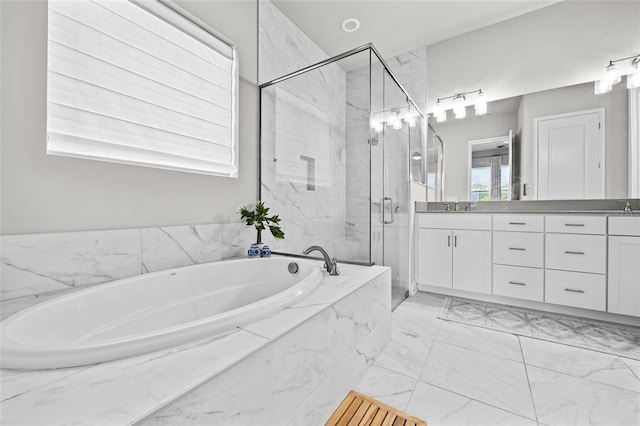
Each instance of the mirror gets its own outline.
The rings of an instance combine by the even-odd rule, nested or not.
[[[640,35],[637,24],[640,2],[596,1],[592,2],[562,2],[427,46],[427,112],[432,113],[437,100],[480,89],[488,101],[488,115],[475,116],[473,95],[467,96],[466,118],[454,120],[449,99],[444,106],[449,109],[447,121],[439,123],[429,114],[429,123],[444,142],[444,179],[442,200],[468,200],[472,197],[468,187],[468,141],[501,136],[513,132],[512,198],[521,200],[597,198],[615,199],[640,197],[634,186],[640,186],[640,158],[630,147],[640,147],[637,136],[640,116],[635,106],[639,89],[627,90],[625,76],[634,70],[630,60],[615,62],[623,78],[609,93],[594,95],[594,82],[602,77],[609,61],[640,54]],[[562,154],[567,161],[556,168],[552,163],[553,174],[557,171],[580,169],[583,176],[591,176],[593,164],[603,177],[587,183],[592,188],[596,184],[602,187],[579,196],[575,188],[558,190],[541,188],[541,172],[550,173],[540,155],[534,119],[602,110],[605,114],[598,130],[604,132],[604,143],[595,146],[598,158],[589,165],[576,163],[577,159],[593,156],[575,145]],[[616,31],[606,24],[615,22]],[[572,179],[577,183],[589,179]]]
[[[447,121],[439,123],[430,115],[429,122],[444,144],[444,190],[442,201],[477,201],[498,199],[495,187],[497,162],[493,164],[494,188],[494,197],[489,196],[491,189],[491,171],[490,158],[481,160],[476,152],[486,151],[496,139],[503,139],[511,152],[498,154],[503,158],[500,164],[507,164],[509,171],[502,167],[502,182],[509,182],[508,189],[502,184],[500,200],[537,199],[587,199],[595,198],[618,199],[628,198],[629,190],[628,168],[629,146],[629,91],[624,84],[615,85],[611,92],[603,95],[594,95],[594,83],[584,83],[509,98],[488,103],[488,114],[479,116],[473,115],[473,106],[467,107],[467,117],[458,121],[449,114]],[[559,151],[544,151],[544,142],[539,141],[544,132],[537,132],[544,118],[555,121],[570,115],[601,111],[591,127],[596,136],[603,135],[601,145],[597,142],[592,154],[577,141],[564,154]],[[570,172],[585,179],[576,179],[582,187],[573,192],[564,189],[553,191],[548,188],[548,176],[558,176],[559,182],[566,182],[571,179],[565,175]],[[602,175],[603,189],[594,196],[592,178],[596,175]],[[562,128],[551,134],[564,134]],[[562,153],[565,162],[558,163]],[[497,156],[496,152],[488,151],[489,155]],[[582,163],[591,160],[591,166]],[[569,127],[576,127],[575,123],[571,122]],[[477,180],[469,180],[475,174]]]

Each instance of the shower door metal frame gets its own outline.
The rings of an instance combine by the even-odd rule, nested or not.
[[[426,117],[417,105],[413,100],[372,43],[368,43],[326,59],[269,81],[258,86],[259,90],[259,109],[258,126],[259,130],[258,159],[258,199],[262,200],[262,90],[268,87],[314,70],[362,52],[369,50],[369,85],[370,105],[371,107],[371,65],[373,61],[372,53],[375,55],[389,76],[406,96],[407,102],[413,106],[422,119],[426,122]],[[371,228],[372,204],[370,201],[369,206],[369,262],[361,262],[344,260],[338,259],[339,262],[351,264],[370,266],[376,264],[371,261]],[[275,254],[297,257],[302,257],[298,254],[274,251]],[[369,124],[373,113],[370,107],[369,114]],[[369,125],[369,131],[371,137],[371,129]],[[425,148],[423,143],[423,152],[425,152]],[[371,164],[371,158],[369,158],[369,164]],[[410,172],[409,174],[409,180],[411,180]],[[304,256],[306,259],[310,256]]]

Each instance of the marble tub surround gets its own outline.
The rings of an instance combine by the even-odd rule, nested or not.
[[[529,200],[507,201],[490,201],[473,203],[470,208],[470,212],[495,213],[557,213],[561,214],[572,213],[578,213],[582,214],[589,213],[602,214],[606,213],[613,214],[640,214],[640,199],[630,199],[621,201],[612,199],[606,200]],[[415,206],[417,213],[444,212],[446,208],[444,204],[449,204],[452,211],[453,211],[457,202],[416,202]],[[463,211],[470,201],[457,201],[459,211]],[[625,205],[624,201],[628,201],[632,210],[631,212],[624,212]]]
[[[245,255],[247,247],[256,238],[253,229],[241,223],[174,226],[118,230],[85,231],[33,234],[5,235],[0,237],[1,261],[0,268],[1,280],[2,318],[16,311],[65,292],[118,279],[175,267],[221,260]]]
[[[318,288],[303,300],[271,316],[221,335],[173,348],[111,362],[82,367],[40,371],[1,370],[2,402],[0,408],[5,424],[131,424],[144,420],[150,424],[176,424],[198,415],[207,424],[246,423],[246,419],[267,419],[263,406],[233,404],[232,391],[229,387],[220,392],[225,383],[232,383],[241,394],[248,388],[254,389],[247,395],[263,392],[275,423],[281,423],[291,416],[317,412],[316,404],[307,405],[314,394],[323,405],[332,406],[333,401],[327,402],[327,387],[340,387],[334,373],[349,374],[354,385],[387,343],[390,317],[390,276],[388,268],[341,265],[342,275],[334,277],[325,276]],[[213,388],[218,409],[207,417],[210,407],[200,412],[195,408],[202,392]],[[229,379],[232,370],[239,374]],[[262,372],[253,377],[249,371]],[[306,406],[304,413],[297,412]]]
[[[430,426],[459,425],[528,425],[532,426],[597,425],[631,426],[640,423],[640,361],[627,358],[498,331],[446,321],[437,317],[449,297],[420,292],[405,301],[392,313],[392,341],[354,389],[425,420]],[[408,374],[403,368],[408,363],[414,363],[416,373]],[[399,345],[405,348],[401,351],[396,350]]]

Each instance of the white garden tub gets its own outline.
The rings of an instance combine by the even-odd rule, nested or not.
[[[303,297],[314,289],[323,278],[319,265],[305,260],[280,257],[257,259],[239,259],[177,268],[119,280],[56,298],[24,310],[1,322],[1,368],[41,369],[77,366],[112,360],[152,351],[215,335],[273,313]]]

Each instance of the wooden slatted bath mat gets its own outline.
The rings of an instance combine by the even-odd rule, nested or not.
[[[418,418],[410,416],[403,412],[352,390],[344,400],[326,424],[326,426],[427,426],[426,422]]]

